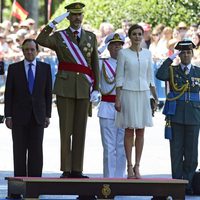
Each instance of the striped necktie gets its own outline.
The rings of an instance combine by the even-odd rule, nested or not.
[[[28,74],[28,78],[29,90],[31,94],[32,94],[34,83],[34,77],[32,69],[32,65],[34,64],[30,63],[27,65],[29,65]]]

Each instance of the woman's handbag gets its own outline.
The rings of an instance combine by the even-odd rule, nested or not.
[[[154,98],[150,98],[150,102],[152,113],[153,118],[154,117],[155,107],[155,105],[156,103]]]

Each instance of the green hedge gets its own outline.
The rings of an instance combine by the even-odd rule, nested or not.
[[[133,22],[139,22],[143,21],[151,24],[154,26],[157,24],[162,23],[169,26],[174,27],[181,21],[185,21],[189,25],[193,23],[200,23],[200,4],[199,0],[126,0],[128,1],[120,0],[114,0],[116,1],[110,0],[82,0],[82,2],[86,4],[84,16],[84,22],[89,24],[95,28],[99,28],[100,23],[104,21],[108,21],[114,25],[116,29],[121,27],[121,23],[122,19],[129,19]],[[59,8],[55,13],[52,18],[59,15],[65,11],[64,6],[66,5],[66,1],[64,1]],[[67,4],[74,2],[73,0],[67,0]],[[66,22],[62,23],[61,27],[64,26],[66,27]]]

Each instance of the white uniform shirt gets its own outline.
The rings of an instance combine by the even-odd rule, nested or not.
[[[101,101],[99,106],[98,108],[98,112],[97,116],[99,117],[111,119],[115,119],[116,111],[114,107],[114,104],[116,103],[108,102]],[[112,89],[115,85],[115,82],[111,84],[108,84],[105,80],[102,68],[103,64],[103,60],[100,60],[99,65],[100,63],[100,87],[102,92],[105,93],[106,93],[112,90]],[[110,65],[115,73],[116,70],[117,60],[110,57],[111,58],[106,59],[106,60]],[[106,66],[104,62],[104,66],[106,67],[106,73],[109,78],[110,81],[114,80],[114,76],[113,75],[110,71]],[[115,88],[109,96],[110,95],[116,95],[116,93]]]

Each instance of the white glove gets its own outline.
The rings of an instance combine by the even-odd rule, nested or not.
[[[173,61],[177,56],[178,55],[179,55],[181,51],[177,50],[175,53],[168,57]]]
[[[101,99],[101,95],[100,92],[99,92],[96,90],[95,90],[91,93],[90,98],[90,102],[94,103],[92,104],[96,106],[97,104],[98,106],[98,102],[99,103]]]
[[[52,28],[56,27],[54,26],[59,23],[65,19],[69,14],[69,12],[65,12],[65,13],[57,17],[51,22],[49,24],[50,27]]]

